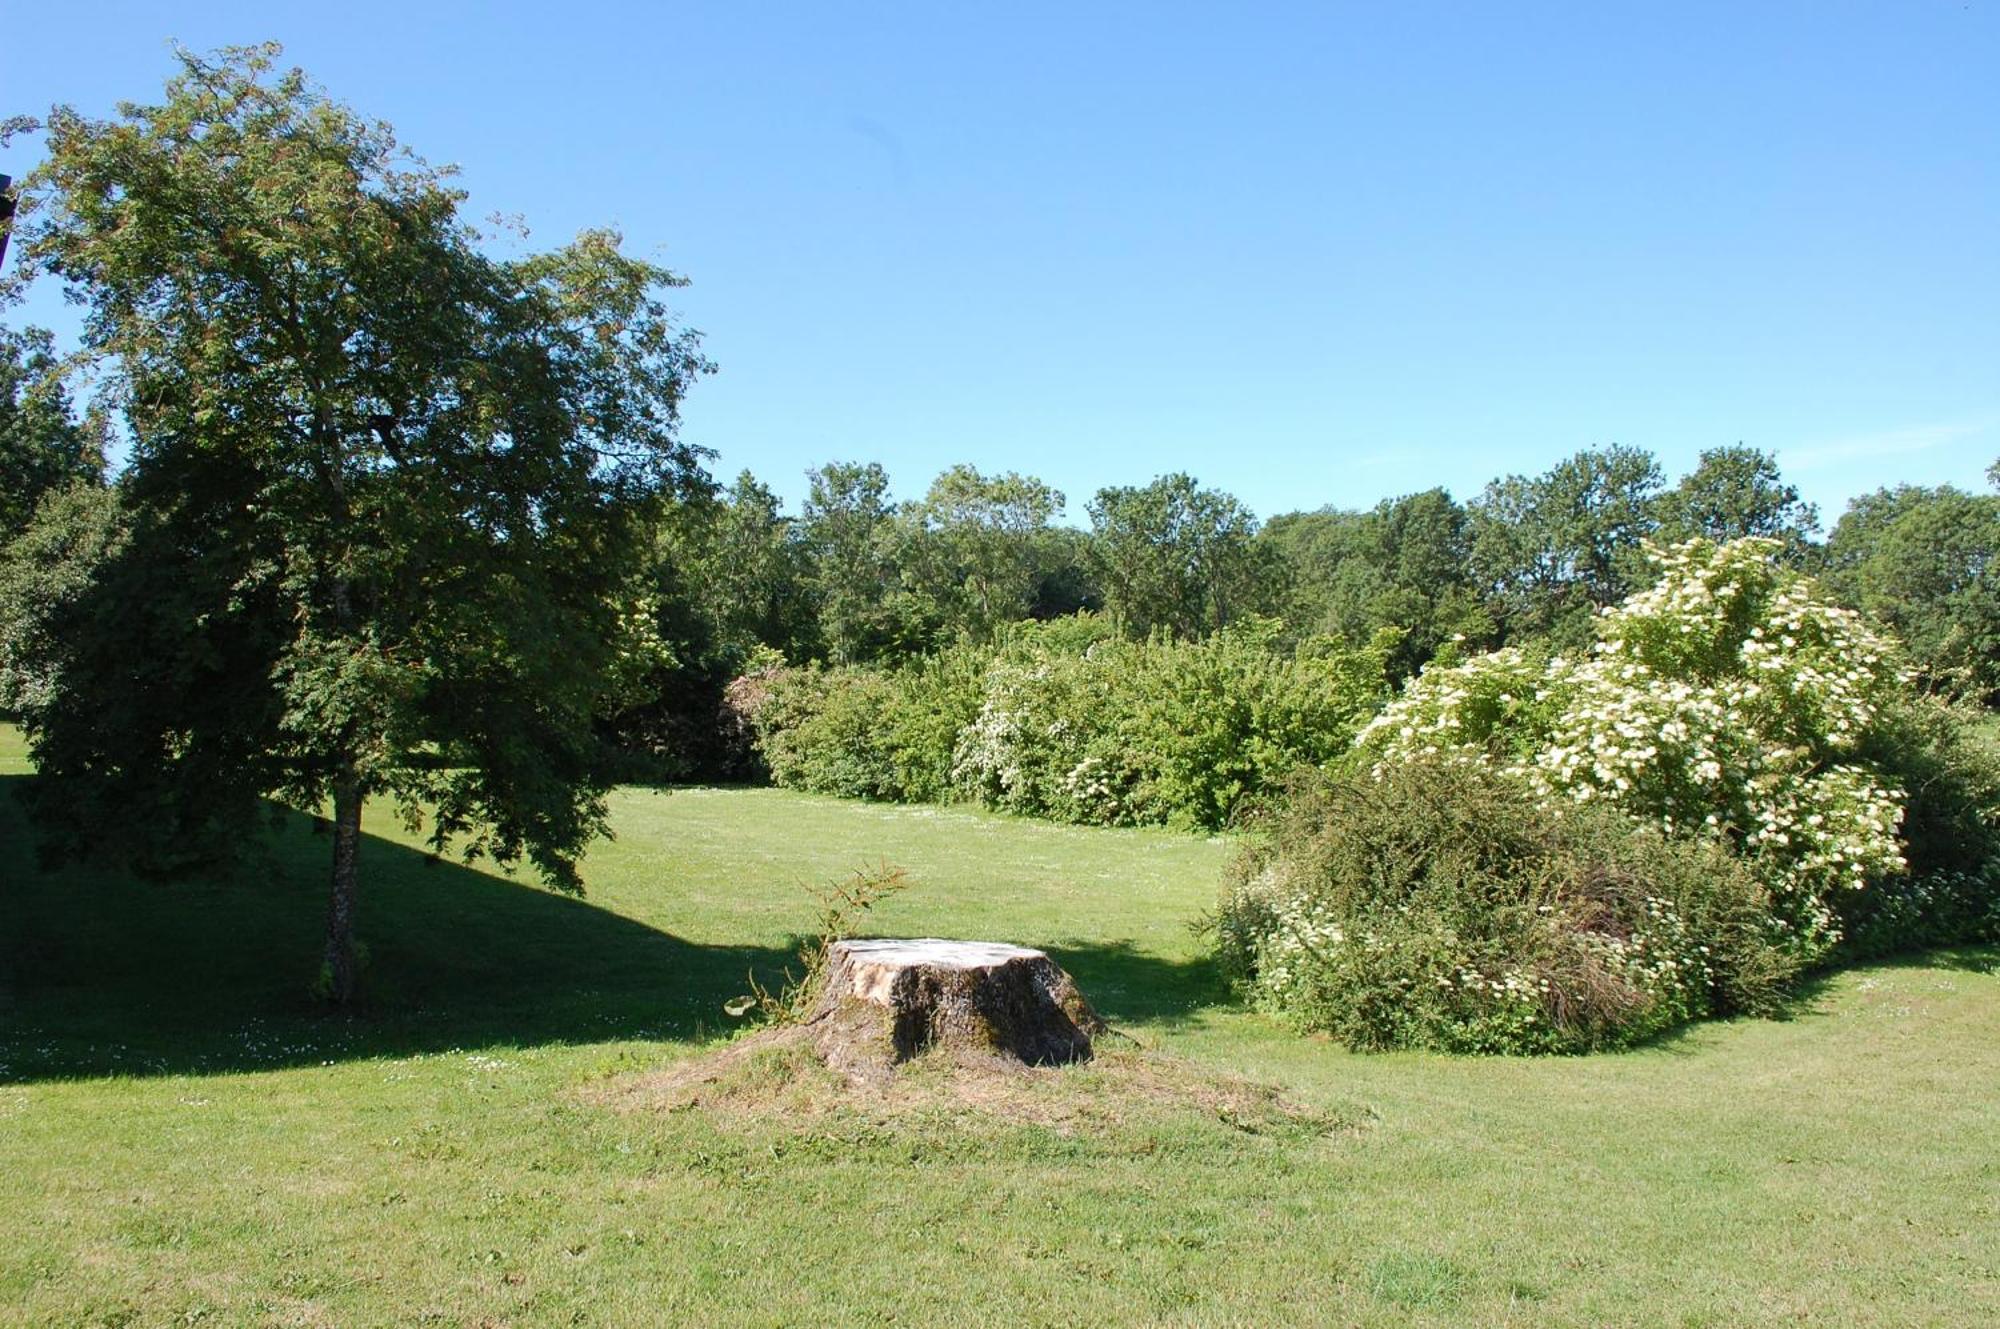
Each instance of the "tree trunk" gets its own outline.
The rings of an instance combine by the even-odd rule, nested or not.
[[[351,768],[343,770],[334,780],[333,865],[323,973],[326,998],[335,1003],[348,1003],[355,995],[358,980],[353,928],[356,896],[356,869],[363,795],[358,775]]]

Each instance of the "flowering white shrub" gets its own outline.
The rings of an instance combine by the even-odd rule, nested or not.
[[[1742,859],[1707,841],[1671,838],[1604,805],[1587,805],[1550,818],[1527,783],[1486,761],[1442,754],[1390,765],[1379,777],[1354,769],[1298,790],[1266,840],[1252,844],[1213,919],[1223,963],[1262,1007],[1305,1029],[1329,1032],[1356,1048],[1424,1047],[1463,1052],[1575,1052],[1624,1045],[1709,1014],[1766,1009],[1800,962],[1786,935],[1771,928],[1771,896]]]
[[[1114,687],[1124,672],[1083,656],[1051,654],[1027,661],[997,660],[986,675],[985,697],[977,719],[960,732],[953,756],[952,779],[957,792],[997,809],[1085,824],[1119,824],[1141,819],[1132,797],[1137,778],[1120,732],[1127,706]],[[1094,646],[1097,656],[1126,654],[1122,642]]]
[[[1889,643],[1849,612],[1822,600],[1811,580],[1776,564],[1776,542],[1749,538],[1721,545],[1701,539],[1651,553],[1662,574],[1658,583],[1599,617],[1595,650],[1586,658],[1541,661],[1508,649],[1420,675],[1356,739],[1381,765],[1437,754],[1496,764],[1524,778],[1549,808],[1600,800],[1673,834],[1712,838],[1754,858],[1774,894],[1775,923],[1804,955],[1819,956],[1838,940],[1832,896],[1902,872],[1906,864],[1898,838],[1905,792],[1861,755],[1884,705],[1902,684]]]

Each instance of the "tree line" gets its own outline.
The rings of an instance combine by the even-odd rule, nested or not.
[[[2000,544],[2000,495],[1904,485],[1858,496],[1828,533],[1770,453],[1739,445],[1710,449],[1672,485],[1645,449],[1616,445],[1580,451],[1540,474],[1497,477],[1466,502],[1437,487],[1352,510],[1331,505],[1259,520],[1239,499],[1181,472],[1099,491],[1085,506],[1086,527],[1064,524],[1065,494],[1034,476],[950,465],[915,499],[897,500],[881,464],[833,460],[807,473],[806,496],[796,515],[750,470],[722,485],[689,453],[668,501],[656,505],[630,575],[644,585],[655,650],[641,700],[599,723],[687,772],[714,772],[706,725],[724,683],[761,661],[903,666],[959,641],[993,642],[1010,624],[1101,612],[1123,636],[1198,640],[1248,617],[1280,619],[1280,642],[1328,636],[1361,650],[1388,628],[1400,634],[1387,666],[1392,682],[1415,675],[1431,659],[1509,644],[1569,649],[1589,642],[1592,617],[1647,583],[1646,543],[1759,536],[1779,541],[1789,564],[1819,576],[1838,599],[1893,628],[1932,687],[1988,701],[2000,688],[2000,595],[1989,563]],[[61,390],[47,333],[32,330],[0,339],[0,463],[11,525],[22,526],[39,497],[75,482],[103,485],[104,422],[80,417]]]
[[[1672,485],[1649,452],[1618,445],[1581,451],[1539,474],[1500,476],[1464,503],[1440,487],[1350,510],[1331,506],[1258,520],[1238,499],[1182,473],[1099,491],[1086,506],[1087,527],[1063,525],[1064,495],[1034,477],[950,466],[916,500],[897,502],[881,465],[838,462],[811,471],[801,511],[788,517],[771,489],[746,470],[731,485],[700,488],[667,517],[653,570],[666,630],[681,644],[677,683],[625,721],[656,750],[702,762],[697,731],[717,689],[760,659],[901,667],[959,641],[992,642],[1009,624],[1097,611],[1129,638],[1199,639],[1252,616],[1281,620],[1280,644],[1330,636],[1358,651],[1394,629],[1389,681],[1411,677],[1431,660],[1509,644],[1569,649],[1589,643],[1593,616],[1649,582],[1645,544],[1755,536],[1778,540],[1788,564],[1818,575],[1837,598],[1894,628],[1931,687],[1987,700],[2000,688],[2000,605],[1989,560],[2000,544],[2000,496],[1948,488],[1889,488],[1857,498],[1828,534],[1770,454],[1741,445],[1710,449]]]

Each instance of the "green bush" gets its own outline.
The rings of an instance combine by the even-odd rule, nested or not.
[[[1915,693],[1899,672],[1895,644],[1825,599],[1814,582],[1779,563],[1776,541],[1747,539],[1720,545],[1702,539],[1651,552],[1661,571],[1659,582],[1599,616],[1591,653],[1536,661],[1510,648],[1422,674],[1364,731],[1362,745],[1379,769],[1426,754],[1448,753],[1515,772],[1549,809],[1602,803],[1673,836],[1712,840],[1753,861],[1772,891],[1775,913],[1805,963],[1832,955],[1849,896],[1902,876],[1908,867],[1899,833],[1910,791],[1880,759],[1886,716]]]
[[[1130,698],[1121,692],[1121,662],[1130,661],[1134,647],[1114,639],[1093,646],[1088,655],[1011,653],[996,662],[986,677],[981,711],[959,736],[954,756],[953,785],[961,795],[998,809],[1078,823],[1115,824],[1133,821],[1132,792],[1137,775],[1122,737]]]
[[[1388,638],[1358,653],[1315,638],[1294,651],[1279,650],[1280,624],[1250,619],[1202,642],[1128,641],[1114,636],[1102,619],[1082,615],[1049,623],[1018,625],[993,647],[964,643],[892,671],[811,668],[770,673],[758,694],[752,723],[764,764],[780,786],[906,802],[962,798],[1021,814],[1085,824],[1162,823],[1212,830],[1271,800],[1294,770],[1337,760],[1383,695]]]
[[[1770,897],[1745,864],[1713,844],[1672,840],[1604,808],[1578,807],[1552,818],[1524,782],[1481,764],[1430,756],[1387,767],[1379,776],[1359,769],[1302,783],[1264,841],[1241,859],[1214,922],[1224,963],[1262,1005],[1305,1029],[1325,1032],[1358,1049],[1409,1047],[1465,1052],[1576,1052],[1625,1045],[1706,1015],[1766,1009],[1776,1001],[1799,963],[1773,930]]]
[[[1294,770],[1335,760],[1382,697],[1387,639],[1366,651],[1347,651],[1319,638],[1291,654],[1277,649],[1279,623],[1253,618],[1199,642],[1099,640],[1080,655],[1017,648],[1006,653],[988,673],[985,699],[976,721],[962,733],[953,768],[959,792],[997,808],[1069,822],[1108,824],[1157,823],[1214,829],[1273,798]]]
[[[1996,747],[1993,715],[1979,708],[1929,695],[1909,696],[1886,708],[1870,740],[1867,757],[1907,792],[1902,827],[1908,873],[1876,883],[1865,891],[1843,893],[1838,901],[1843,936],[1841,958],[1858,960],[1927,947],[2000,940],[2000,780],[2000,747]]]
[[[920,658],[887,676],[894,693],[885,718],[888,729],[884,737],[894,775],[894,790],[886,796],[909,802],[944,802],[951,796],[953,757],[959,734],[976,720],[984,699],[986,677],[993,658],[991,649],[962,642],[929,657]]]
[[[888,719],[895,700],[895,687],[884,674],[858,667],[827,668],[815,665],[768,673],[764,694],[751,717],[761,754],[772,779],[778,786],[864,799],[894,799],[900,788],[893,752],[888,740]]]
[[[851,797],[896,801],[939,801],[949,796],[953,751],[959,732],[978,715],[992,651],[963,643],[890,672],[858,666],[781,668],[736,680],[729,689],[754,734],[758,753],[773,782],[780,786]]]

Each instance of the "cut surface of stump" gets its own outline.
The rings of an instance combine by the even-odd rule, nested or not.
[[[854,1076],[881,1073],[934,1047],[1044,1067],[1089,1059],[1094,1035],[1105,1027],[1066,973],[1042,951],[999,943],[917,939],[836,942],[828,947],[825,986],[808,1023],[817,1052],[830,1066]]]

